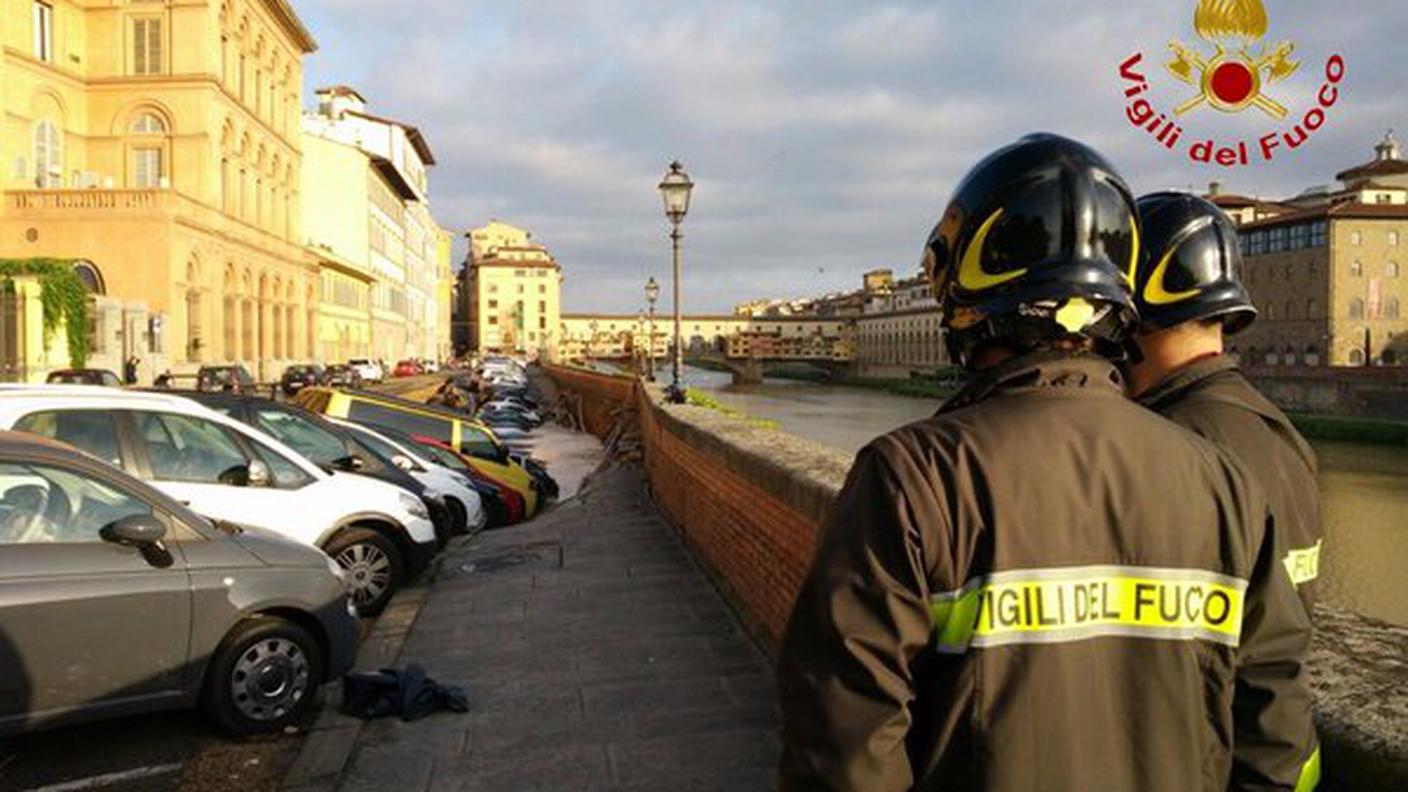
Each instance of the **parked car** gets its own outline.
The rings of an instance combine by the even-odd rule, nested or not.
[[[262,530],[209,522],[169,496],[114,467],[67,446],[29,435],[0,431],[0,680],[0,735],[134,713],[202,706],[212,719],[235,734],[278,732],[300,720],[315,702],[319,686],[351,668],[357,649],[357,626],[339,568],[317,550]]]
[[[451,510],[464,510],[460,517],[464,525],[461,532],[483,529],[489,522],[488,510],[485,506],[482,488],[476,487],[472,479],[461,472],[443,467],[372,428],[339,419],[327,418],[328,422],[340,428],[383,458],[387,459],[400,470],[419,481],[428,488],[444,493],[443,497]]]
[[[203,366],[198,371],[196,389],[200,391],[229,391],[238,393],[249,392],[255,389],[255,380],[243,365],[230,365],[228,366]]]
[[[383,394],[325,388],[307,388],[296,397],[297,403],[311,411],[365,425],[390,427],[414,436],[424,436],[447,444],[451,449],[468,457],[476,469],[496,482],[512,487],[523,495],[528,517],[536,512],[538,500],[533,477],[511,458],[508,450],[489,428],[460,412]]]
[[[420,363],[412,359],[406,359],[398,362],[395,366],[393,372],[393,376],[398,377],[408,377],[422,375],[424,371]]]
[[[109,387],[122,387],[122,382],[115,372],[104,369],[62,369],[49,372],[45,383],[54,384],[87,385]]]
[[[526,499],[519,489],[495,480],[478,469],[465,457],[449,449],[447,445],[422,436],[415,436],[384,426],[372,426],[376,432],[396,442],[418,458],[424,458],[450,470],[458,472],[470,479],[481,494],[482,501],[489,507],[489,527],[501,527],[516,524],[528,516]]]
[[[381,364],[376,361],[366,358],[353,358],[348,361],[348,365],[353,368],[364,382],[371,383],[379,383],[385,379],[385,372]]]
[[[362,388],[364,382],[356,368],[345,364],[332,364],[325,369],[326,379],[323,384],[338,387]]]
[[[329,472],[337,471],[371,478],[406,489],[423,501],[435,527],[437,538],[442,546],[451,537],[481,527],[485,518],[476,492],[451,492],[442,486],[434,486],[402,468],[396,461],[342,426],[301,408],[260,397],[218,393],[189,395],[197,402],[264,432],[287,445]]]
[[[296,364],[286,368],[280,380],[280,387],[286,396],[294,395],[305,386],[328,384],[325,372],[321,366],[314,364]]]
[[[180,396],[155,392],[120,391],[71,386],[0,386],[0,428],[24,431],[67,442],[150,483],[207,517],[264,528],[323,550],[347,570],[354,602],[364,615],[378,613],[398,587],[428,564],[438,549],[434,528],[423,502],[407,491],[382,482],[323,470],[286,445],[260,431]]]

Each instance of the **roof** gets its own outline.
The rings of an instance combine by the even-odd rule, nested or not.
[[[398,168],[389,160],[383,157],[375,155],[369,155],[372,167],[377,171],[402,200],[411,201],[419,199],[414,188],[403,176]]]
[[[1408,160],[1390,159],[1380,159],[1360,165],[1337,174],[1336,179],[1345,182],[1349,182],[1365,178],[1393,175],[1408,174]]]
[[[350,86],[343,84],[338,84],[315,89],[315,94],[329,93],[336,95],[350,95],[365,103],[366,99],[355,89]]]
[[[287,0],[264,0],[265,5],[277,21],[281,23],[290,34],[294,41],[305,54],[314,52],[318,49],[318,45],[300,19]]]
[[[416,150],[423,162],[427,165],[435,165],[436,161],[427,141],[418,128],[397,120],[360,111],[348,110],[346,114],[363,118],[369,120],[399,127],[403,129],[410,143]]]
[[[1399,219],[1408,220],[1408,205],[1368,204],[1356,201],[1347,201],[1330,205],[1323,205],[1246,223],[1241,226],[1241,230],[1254,230],[1322,218],[1337,219]]]

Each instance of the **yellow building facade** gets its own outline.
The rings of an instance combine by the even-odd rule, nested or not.
[[[180,372],[207,363],[244,361],[261,378],[276,377],[284,363],[309,357],[316,341],[319,267],[303,250],[299,208],[301,60],[316,44],[285,0],[246,0],[118,3],[95,0],[0,0],[3,48],[0,71],[0,258],[55,257],[82,261],[96,296],[91,365],[112,367],[130,354],[141,358],[144,381],[165,368]],[[24,371],[18,378],[41,378],[42,371]]]
[[[533,241],[530,231],[494,220],[487,226],[468,232],[470,246],[469,279],[470,350],[478,354],[507,354],[554,359],[558,352],[562,324],[561,307],[562,274],[559,265],[545,247]]]

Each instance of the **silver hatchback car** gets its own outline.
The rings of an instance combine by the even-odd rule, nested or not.
[[[0,735],[135,712],[202,706],[215,721],[238,735],[277,731],[301,717],[315,702],[320,684],[350,669],[355,657],[358,629],[339,570],[321,551],[262,531],[213,524],[144,483],[71,447],[28,435],[0,431]]]

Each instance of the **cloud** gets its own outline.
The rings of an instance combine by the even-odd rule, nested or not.
[[[299,0],[298,10],[323,47],[305,65],[306,84],[354,83],[379,111],[422,127],[440,160],[432,175],[434,213],[444,226],[461,231],[494,217],[530,226],[564,265],[569,310],[636,310],[645,277],[667,278],[670,252],[656,185],[670,159],[681,158],[699,186],[686,229],[686,300],[691,309],[718,311],[750,297],[799,295],[858,285],[861,271],[883,266],[913,272],[919,248],[957,179],[987,151],[1040,128],[1080,137],[1106,152],[1139,190],[1198,186],[1216,178],[1238,191],[1279,197],[1333,179],[1334,172],[1367,159],[1386,126],[1408,129],[1396,34],[1408,20],[1401,0],[1359,0],[1351,7],[1269,1],[1272,40],[1294,39],[1302,72],[1275,89],[1279,100],[1303,109],[1319,86],[1317,74],[1331,52],[1344,52],[1350,66],[1342,103],[1310,145],[1267,166],[1229,172],[1162,151],[1124,119],[1117,65],[1133,51],[1143,51],[1162,106],[1172,106],[1186,89],[1161,71],[1169,38],[1197,41],[1191,27],[1193,0],[1155,4],[1094,0],[1065,2],[858,2],[854,0],[597,0]],[[1205,110],[1186,123],[1210,136],[1252,139],[1278,125],[1254,114],[1226,118]]]

